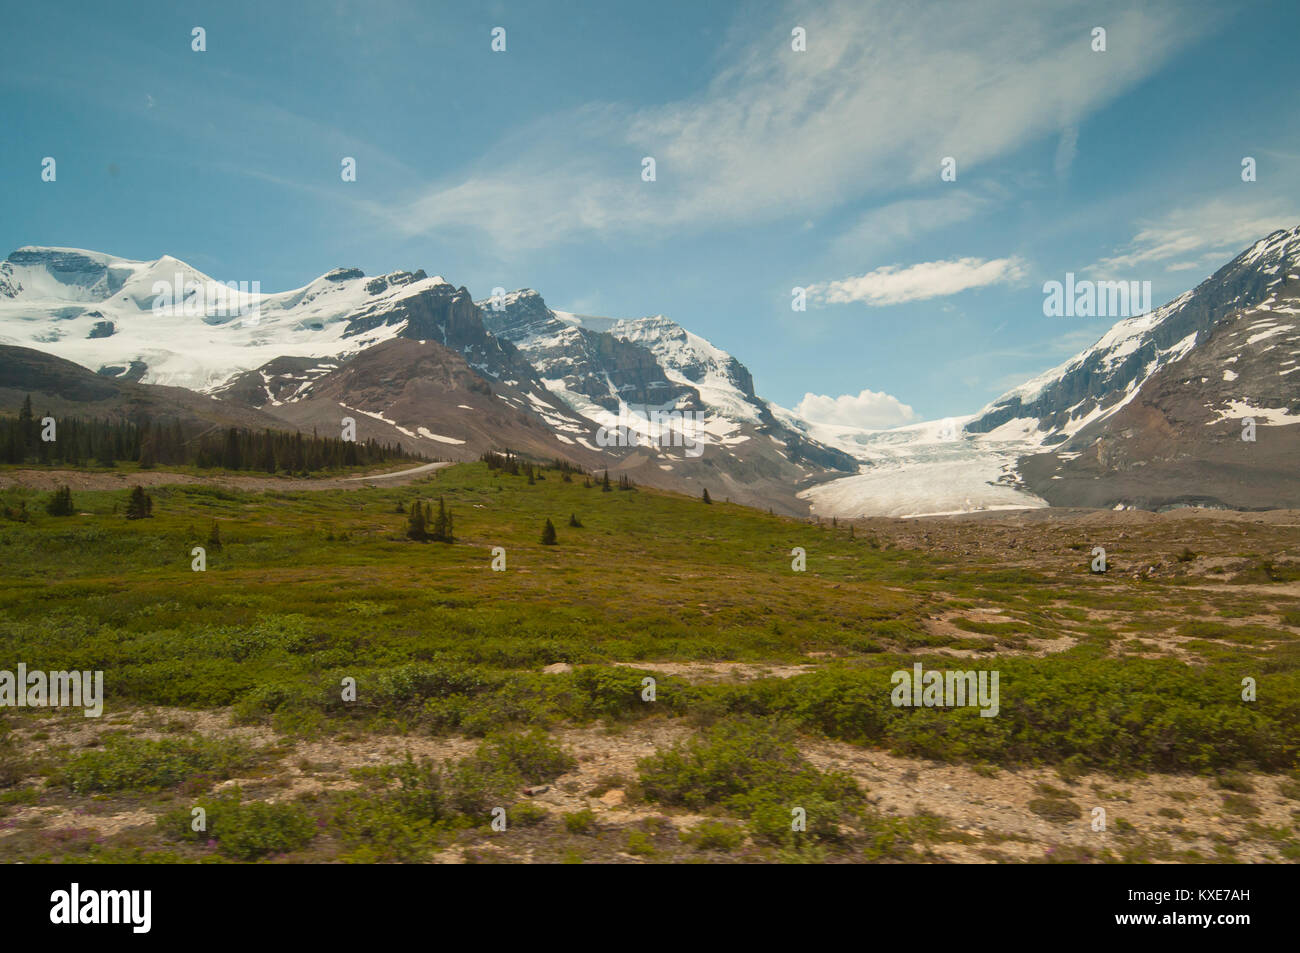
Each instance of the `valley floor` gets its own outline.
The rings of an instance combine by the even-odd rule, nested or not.
[[[1300,512],[1037,510],[815,524],[646,489],[610,490],[543,469],[534,483],[475,463],[399,476],[414,483],[311,481],[272,492],[219,479],[153,483],[154,518],[123,519],[124,488],[73,485],[76,517],[46,516],[35,470],[0,470],[0,503],[31,516],[0,520],[0,670],[103,670],[107,697],[102,719],[65,709],[0,708],[0,861],[9,862],[1029,862],[1292,862],[1300,858]],[[999,672],[1000,710],[894,706],[891,673],[927,669]],[[414,542],[406,534],[414,500],[454,514],[455,544]],[[220,528],[202,574],[189,559]],[[541,545],[544,520],[556,527],[557,545]]]

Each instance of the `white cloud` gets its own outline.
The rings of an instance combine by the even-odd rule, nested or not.
[[[619,104],[593,104],[571,113],[544,116],[490,148],[480,166],[388,208],[392,223],[409,233],[467,229],[484,231],[501,246],[526,246],[617,230],[735,225],[796,215],[803,221],[819,211],[921,182],[937,185],[940,157],[955,156],[962,175],[1041,136],[1059,134],[1158,70],[1169,54],[1214,26],[1212,9],[1195,14],[1170,0],[1157,0],[1136,10],[1122,0],[1036,6],[1010,0],[961,5],[938,2],[900,6],[891,0],[842,0],[816,8],[790,7],[787,16],[742,16],[718,54],[719,68],[706,88],[689,98],[638,109]],[[1111,36],[1141,37],[1141,42],[1115,43],[1104,56],[1090,51],[1089,28],[1104,20]],[[790,51],[789,23],[807,28],[808,52]],[[657,160],[657,182],[641,182],[641,156]]]
[[[796,413],[809,422],[865,429],[887,429],[918,421],[919,417],[912,407],[902,403],[896,398],[888,394],[864,389],[857,395],[843,395],[836,397],[806,393],[795,409]]]
[[[1019,258],[1013,257],[991,260],[969,258],[921,263],[904,268],[897,266],[884,266],[864,275],[813,285],[808,288],[808,296],[814,300],[832,304],[856,302],[861,301],[873,306],[891,305],[951,295],[974,288],[1017,281],[1024,276],[1024,264]]]
[[[1258,200],[1252,201],[1216,198],[1192,207],[1173,210],[1159,219],[1139,222],[1133,239],[1111,256],[1098,261],[1087,270],[1108,273],[1114,273],[1143,267],[1156,270],[1180,271],[1223,264],[1250,243],[1280,228],[1292,228],[1300,219],[1300,215],[1289,201]]]

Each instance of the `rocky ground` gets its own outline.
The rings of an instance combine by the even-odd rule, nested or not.
[[[1292,834],[1300,808],[1295,780],[1251,772],[1228,779],[1183,775],[1137,775],[1123,779],[1096,774],[1063,775],[1054,769],[992,769],[927,761],[841,743],[808,740],[802,753],[819,770],[844,772],[857,782],[881,816],[911,821],[917,854],[901,859],[965,863],[1089,860],[1104,851],[1136,860],[1174,862],[1192,858],[1252,863],[1297,860]],[[760,858],[749,839],[727,852],[696,850],[681,837],[711,816],[648,803],[638,794],[638,761],[685,738],[692,730],[678,721],[655,719],[615,730],[588,727],[561,729],[553,736],[576,760],[576,765],[549,784],[530,790],[529,800],[546,813],[534,826],[499,832],[478,828],[460,833],[427,859],[439,863],[584,860],[594,862],[743,861]],[[439,760],[461,758],[475,750],[476,738],[367,734],[311,739],[287,737],[265,727],[235,726],[228,711],[203,712],[156,708],[131,710],[99,721],[63,715],[30,720],[13,733],[21,746],[34,750],[55,746],[94,747],[100,734],[128,728],[137,737],[162,738],[181,731],[253,743],[276,753],[271,766],[212,785],[212,794],[239,786],[245,797],[275,802],[318,798],[363,787],[354,770],[401,762],[408,756]],[[172,805],[167,797],[78,796],[46,787],[33,802],[8,806],[0,817],[0,859],[13,860],[41,847],[66,844],[70,840],[164,847],[156,826],[157,815]],[[567,830],[564,817],[591,810],[592,825],[579,834]],[[319,843],[308,859],[329,860],[330,844]]]

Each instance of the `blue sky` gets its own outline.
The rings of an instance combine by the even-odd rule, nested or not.
[[[536,287],[555,308],[624,318],[663,312],[746,362],[763,396],[827,420],[875,426],[967,413],[1093,342],[1113,320],[1044,317],[1042,282],[1076,276],[1151,281],[1156,305],[1196,283],[1259,235],[1300,222],[1300,126],[1294,58],[1300,3],[1269,3],[947,3],[436,3],[370,1],[362,3],[62,3],[11,5],[0,41],[0,254],[27,243],[89,248],[139,260],[173,254],[222,281],[258,280],[267,292],[297,287],[340,264],[374,273],[424,267],[486,298],[494,287]],[[791,310],[792,287],[811,288],[808,310]],[[342,157],[357,159],[357,182],[340,180]],[[56,157],[57,181],[41,182],[42,157]],[[940,181],[942,157],[956,158],[957,181]],[[1256,158],[1257,181],[1241,181],[1242,157]],[[656,157],[656,181],[642,181],[642,157]],[[206,29],[206,52],[191,50],[192,28]],[[506,28],[506,52],[490,49],[495,26]],[[1092,51],[1095,26],[1106,28],[1106,52]],[[806,30],[806,51],[791,50],[793,28]]]

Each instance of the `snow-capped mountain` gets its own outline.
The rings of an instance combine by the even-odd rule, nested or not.
[[[1274,231],[1251,246],[1201,284],[1151,312],[1117,322],[1097,343],[1055,368],[1013,389],[972,417],[930,422],[886,431],[863,431],[786,418],[815,438],[873,463],[858,475],[819,485],[801,494],[818,514],[899,516],[1050,505],[1160,507],[1189,504],[1257,508],[1300,505],[1300,426],[1300,373],[1296,316],[1300,294],[1300,229]],[[1246,418],[1256,422],[1256,441],[1240,439]]]
[[[549,308],[536,290],[524,289],[478,302],[489,331],[512,342],[531,362],[548,388],[578,413],[610,432],[622,427],[637,432],[636,448],[619,466],[647,485],[707,485],[713,495],[778,506],[772,493],[782,486],[787,499],[792,489],[841,473],[854,473],[859,465],[849,454],[825,445],[778,419],[770,405],[755,393],[752,375],[738,359],[662,315],[635,319],[583,316]],[[655,433],[655,413],[689,414],[690,432],[681,447]],[[703,445],[699,453],[690,452],[692,440]]]
[[[357,270],[337,269],[296,290],[274,294],[260,293],[250,281],[236,290],[169,256],[147,263],[79,249],[24,247],[10,254],[0,266],[0,343],[31,347],[61,356],[89,368],[147,383],[181,386],[205,393],[233,376],[285,355],[336,359],[402,333],[403,325],[383,318],[422,293],[450,294],[455,292],[442,278],[401,272],[369,280]]]
[[[1010,391],[975,415],[878,432],[814,423],[757,396],[750,371],[736,358],[664,316],[624,319],[578,315],[550,308],[536,291],[525,289],[475,303],[466,289],[416,270],[368,278],[357,269],[336,269],[291,292],[263,293],[256,287],[229,288],[172,257],[144,263],[77,249],[21,248],[0,264],[0,341],[25,366],[23,381],[47,367],[18,348],[49,352],[123,383],[170,384],[206,394],[215,412],[248,408],[296,427],[336,427],[341,414],[355,417],[362,439],[401,440],[430,455],[470,460],[485,449],[517,449],[539,458],[562,456],[589,468],[627,473],[640,483],[799,513],[846,516],[938,513],[1021,506],[1065,505],[1157,507],[1190,503],[1249,507],[1300,506],[1300,373],[1300,333],[1300,227],[1273,233],[1255,243],[1195,288],[1150,313],[1119,321],[1097,343],[1058,367]]]
[[[1158,370],[1186,356],[1225,313],[1265,303],[1300,266],[1300,227],[1272,233],[1251,246],[1196,287],[1151,312],[1117,322],[1096,344],[1051,370],[1014,389],[987,406],[965,429],[982,434],[1001,428],[1022,430],[1026,438],[1046,447],[1062,443],[1072,435],[1120,410]]]
[[[1106,412],[1084,422],[1064,444],[1020,461],[1024,483],[1053,505],[1158,508],[1188,505],[1257,509],[1300,506],[1300,296],[1300,230],[1277,232],[1258,242],[1190,294],[1223,304],[1208,326],[1195,332],[1197,342],[1172,360],[1164,360]]]
[[[398,271],[372,278],[357,269],[337,268],[296,290],[266,294],[256,287],[228,287],[173,257],[144,263],[81,249],[27,248],[12,253],[0,267],[0,343],[30,347],[63,357],[103,374],[144,383],[180,386],[272,411],[310,398],[314,383],[373,346],[400,338],[435,342],[460,354],[475,372],[510,391],[500,399],[549,418],[545,425],[585,436],[595,429],[554,399],[516,348],[486,332],[469,292],[422,271]],[[375,436],[400,440],[400,432]]]
[[[0,343],[45,351],[122,381],[178,386],[275,415],[293,427],[336,427],[342,414],[356,419],[359,436],[413,445],[426,454],[469,460],[486,449],[514,449],[542,458],[560,455],[584,466],[627,473],[640,483],[697,493],[706,486],[717,497],[803,513],[793,489],[857,469],[854,459],[779,421],[755,393],[750,372],[732,356],[663,317],[623,320],[588,318],[551,310],[536,292],[522,291],[477,306],[466,289],[420,271],[399,271],[370,278],[357,269],[338,268],[293,291],[266,293],[255,285],[232,288],[171,257],[143,263],[81,249],[24,247],[0,264]]]
[[[620,409],[635,406],[671,407],[699,397],[689,386],[670,380],[650,350],[608,333],[608,327],[619,322],[552,311],[536,291],[527,289],[479,302],[485,327],[495,336],[510,342],[522,351],[549,388],[592,419],[610,414],[610,426],[616,426]]]

